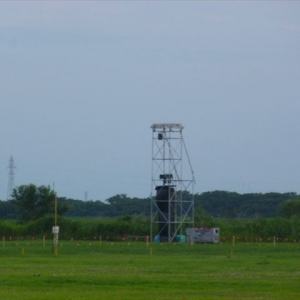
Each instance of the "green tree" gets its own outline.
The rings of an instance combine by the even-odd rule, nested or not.
[[[0,199],[0,218],[3,219],[16,219],[18,214],[16,206],[11,200],[7,201],[1,201]]]
[[[45,216],[50,214],[54,212],[55,192],[49,187],[45,186],[41,186],[37,187],[37,186],[33,184],[27,185],[22,185],[14,189],[12,195],[12,199],[18,208],[20,221],[24,222],[37,219]]]
[[[200,227],[206,227],[211,226],[212,221],[213,219],[213,217],[206,212],[203,208],[199,206],[195,210],[195,217],[194,215],[195,226]]]
[[[279,212],[285,217],[290,218],[294,216],[296,217],[300,217],[300,197],[294,199],[288,200],[282,203],[279,207]]]

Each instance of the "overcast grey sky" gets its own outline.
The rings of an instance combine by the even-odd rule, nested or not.
[[[6,199],[8,180],[8,165],[11,154],[15,161],[15,186],[32,183],[39,185],[54,185],[58,195],[82,200],[86,190],[91,200],[104,200],[116,194],[124,193],[131,197],[148,197],[151,192],[151,123],[181,123],[185,127],[183,133],[197,182],[195,192],[222,190],[241,192],[300,192],[300,134],[300,1],[80,1],[0,1],[0,199]]]

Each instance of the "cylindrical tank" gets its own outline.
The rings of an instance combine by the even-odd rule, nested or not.
[[[162,242],[169,242],[174,230],[175,212],[175,205],[174,201],[175,197],[175,191],[174,187],[166,185],[167,186],[156,186],[156,201],[158,208],[159,233],[161,243]],[[170,232],[170,237],[169,235]]]

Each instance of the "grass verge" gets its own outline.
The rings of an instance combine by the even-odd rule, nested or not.
[[[108,242],[66,241],[60,242],[57,257],[53,254],[50,242],[44,244],[38,241],[11,241],[4,244],[0,250],[0,300],[29,299],[126,299],[191,299],[299,299],[300,265],[300,244],[237,244],[233,246],[229,244],[212,245],[164,244],[151,244],[147,247],[144,243],[138,242],[130,243],[124,242],[112,243]]]

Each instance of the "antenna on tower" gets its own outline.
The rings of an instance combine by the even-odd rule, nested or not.
[[[7,196],[7,200],[10,200],[11,198],[14,187],[14,175],[15,175],[14,171],[16,168],[14,164],[14,159],[12,155],[9,160],[9,164],[8,168],[9,170],[8,175],[8,179]]]

